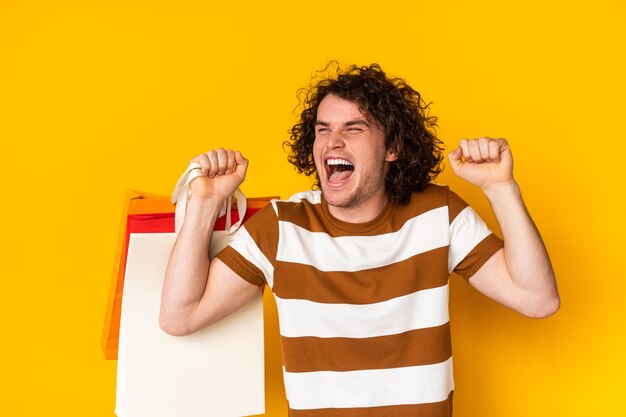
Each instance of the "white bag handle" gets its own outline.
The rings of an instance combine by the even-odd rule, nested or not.
[[[202,176],[200,164],[191,162],[187,168],[179,178],[172,194],[172,203],[176,205],[175,218],[175,228],[176,234],[182,228],[186,210],[186,206],[190,196],[190,182],[197,177]],[[246,212],[246,199],[239,187],[223,204],[218,215],[220,217],[226,214],[226,220],[225,229],[227,233],[231,234],[235,232],[241,225]],[[234,195],[237,202],[237,207],[239,219],[236,223],[231,224],[231,217],[232,199]]]

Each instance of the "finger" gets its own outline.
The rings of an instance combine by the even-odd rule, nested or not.
[[[474,163],[481,163],[485,162],[480,152],[480,150],[479,145],[477,140],[471,140],[469,141],[468,142],[468,147],[470,155],[470,157]]]
[[[228,162],[227,153],[223,148],[219,148],[215,150],[218,165],[217,168],[217,175],[223,175],[225,174],[228,167]]]
[[[216,176],[217,174],[218,168],[219,166],[217,157],[217,153],[213,150],[207,152],[206,155],[209,161],[209,165],[208,169],[207,176],[211,177],[211,178]]]
[[[236,151],[234,155],[236,164],[235,171],[242,179],[242,180],[245,179],[246,174],[249,163],[249,161],[245,158],[243,156],[240,151]]]
[[[507,140],[503,138],[499,138],[495,140],[498,143],[500,154],[510,149],[510,146]]]
[[[462,158],[463,154],[463,150],[462,150],[461,146],[457,146],[457,148],[456,148],[448,154],[448,157],[453,167],[454,166],[460,166],[463,162]]]
[[[462,149],[462,156],[465,160],[467,162],[473,162],[473,161],[470,154],[469,147],[469,141],[466,139],[462,139],[459,145]]]
[[[191,160],[193,161],[191,162],[197,162],[200,166],[201,174],[207,176],[211,165],[209,160],[206,154],[202,154]]]
[[[491,141],[492,143],[492,139],[483,137],[477,140],[480,153],[482,157],[485,162],[493,162],[492,158],[490,154],[489,145]]]
[[[490,157],[490,159],[494,162],[499,163],[501,159],[500,154],[500,146],[497,140],[491,140],[488,145],[488,150]]]
[[[227,160],[227,166],[225,172],[226,175],[231,174],[233,171],[236,162],[235,159],[235,152],[231,150],[227,150],[226,154]]]

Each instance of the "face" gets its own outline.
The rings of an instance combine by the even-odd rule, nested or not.
[[[386,203],[385,176],[389,168],[389,163],[397,159],[395,154],[385,148],[385,135],[373,117],[363,114],[356,103],[329,94],[323,99],[318,108],[313,153],[315,164],[320,180],[322,192],[332,214],[340,219],[352,222],[362,222],[370,220],[378,215]]]

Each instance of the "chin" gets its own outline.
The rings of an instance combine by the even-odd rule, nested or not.
[[[339,192],[331,191],[329,192],[322,187],[322,194],[328,205],[335,207],[343,208],[347,208],[353,206],[354,200],[347,192],[343,191]]]

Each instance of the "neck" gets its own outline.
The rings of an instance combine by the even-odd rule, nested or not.
[[[332,216],[339,220],[350,223],[366,223],[373,220],[382,212],[386,205],[388,200],[386,194],[384,194],[379,198],[369,200],[365,203],[357,204],[345,207],[335,206],[328,204],[328,210]]]

